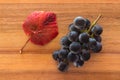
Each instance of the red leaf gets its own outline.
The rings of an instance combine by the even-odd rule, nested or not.
[[[29,36],[30,36],[30,37],[31,42],[35,43],[33,44],[44,45],[48,43],[55,38],[58,34],[58,27],[56,21],[56,14],[52,12],[45,12],[41,11],[38,11],[31,13],[27,18],[24,23],[23,25],[23,29],[25,33]]]

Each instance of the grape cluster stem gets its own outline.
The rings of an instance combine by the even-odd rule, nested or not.
[[[96,24],[102,16],[100,13],[94,22],[93,20],[93,23],[91,24],[89,29],[88,29],[87,33],[89,33],[91,30]]]

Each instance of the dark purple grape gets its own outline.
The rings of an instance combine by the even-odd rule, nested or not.
[[[69,52],[67,49],[62,49],[60,50],[59,51],[59,55],[58,56],[63,59],[67,58],[67,56]]]
[[[78,58],[78,56],[72,52],[70,52],[67,57],[68,61],[73,62],[75,62]]]
[[[78,17],[76,17],[73,21],[73,23],[77,29],[84,30],[86,25],[86,19],[80,16]]]
[[[81,58],[83,61],[88,61],[90,59],[91,55],[90,56],[90,51],[88,50],[83,49],[82,51]]]
[[[101,36],[98,36],[94,35],[94,39],[95,37],[96,41],[101,42],[102,40]]]
[[[59,50],[55,51],[54,51],[52,55],[53,59],[57,61],[59,57],[60,56],[58,56],[60,52],[59,51]]]
[[[89,41],[89,34],[85,32],[84,32],[80,34],[79,37],[79,41],[82,43],[88,43]]]
[[[59,69],[62,73],[63,72],[67,71],[68,67],[68,63],[62,62],[61,61],[58,65],[58,71]]]
[[[75,27],[73,23],[69,25],[69,30],[72,31],[80,32],[80,30]]]
[[[89,29],[89,28],[91,24],[91,23],[87,18],[86,20],[86,24],[85,28],[88,29]]]
[[[67,49],[71,43],[68,38],[69,37],[65,36],[61,38],[61,42],[62,46],[66,47]]]
[[[97,41],[93,38],[89,38],[89,46],[91,50],[93,48],[97,45]]]
[[[68,33],[68,38],[71,42],[79,40],[78,39],[79,33],[75,31],[72,31]]]
[[[101,26],[97,24],[98,25],[95,25],[92,29],[92,33],[93,33],[98,36],[99,35],[103,32],[103,30]]]
[[[83,66],[84,62],[84,61],[80,59],[81,60],[78,60],[73,63],[74,65],[74,66],[78,67]]]
[[[96,53],[97,53],[101,51],[102,49],[102,44],[99,42],[97,42],[97,45],[91,50]]]
[[[72,52],[76,52],[80,50],[81,48],[81,46],[79,42],[72,42],[69,47],[69,48]]]

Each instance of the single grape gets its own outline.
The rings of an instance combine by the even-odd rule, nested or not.
[[[80,30],[75,27],[73,23],[69,25],[69,30],[72,31],[80,32]]]
[[[89,28],[91,24],[91,23],[87,18],[86,20],[86,24],[85,28],[88,29],[89,29]]]
[[[69,48],[72,52],[76,52],[80,50],[81,48],[81,46],[79,42],[72,42],[69,47]]]
[[[58,56],[63,59],[67,58],[67,56],[69,52],[67,49],[61,49],[59,52]]]
[[[90,48],[94,48],[97,44],[97,41],[93,38],[89,38],[89,44]]]
[[[96,24],[92,29],[92,33],[93,33],[98,36],[99,35],[100,35],[103,31],[102,27],[100,25]]]
[[[59,50],[55,51],[54,51],[52,55],[53,59],[57,61],[59,57],[60,56],[58,56],[60,52],[59,51]]]
[[[62,71],[63,72],[67,71],[68,67],[68,63],[62,62],[61,61],[58,65],[58,70]]]
[[[75,62],[78,58],[78,56],[72,52],[69,52],[68,56],[67,57],[68,61],[73,62]]]
[[[68,38],[69,37],[65,36],[61,38],[61,42],[62,46],[66,47],[67,49],[71,43]]]
[[[90,51],[88,50],[83,49],[82,51],[81,58],[83,61],[88,61],[90,59],[91,55],[90,56]]]
[[[96,53],[97,53],[101,51],[102,49],[102,44],[99,42],[97,42],[97,45],[91,50]]]
[[[79,67],[84,65],[84,61],[80,59],[78,60],[73,63],[75,65],[73,66]]]
[[[80,16],[78,17],[76,17],[73,21],[73,23],[77,29],[84,30],[86,25],[86,19]]]
[[[59,57],[60,51],[61,50],[56,50],[58,51],[54,51],[52,55],[53,59],[56,61],[60,62],[64,60],[64,59]]]
[[[75,31],[72,31],[68,33],[68,39],[72,42],[73,41],[77,41],[78,39],[79,33]]]
[[[95,37],[96,41],[101,42],[102,40],[101,36],[98,36],[94,35],[94,39]]]
[[[89,34],[85,32],[84,32],[80,34],[79,37],[79,41],[82,43],[88,43],[89,41]]]

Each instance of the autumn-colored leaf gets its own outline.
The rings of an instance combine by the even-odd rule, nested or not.
[[[32,13],[31,13],[24,22],[23,25],[23,29],[25,33],[29,36],[29,38],[27,42],[30,40],[32,43],[39,45],[44,45],[48,43],[55,38],[58,34],[58,28],[56,20],[56,14],[52,12],[37,11],[36,11]],[[27,43],[24,45],[25,46]]]

